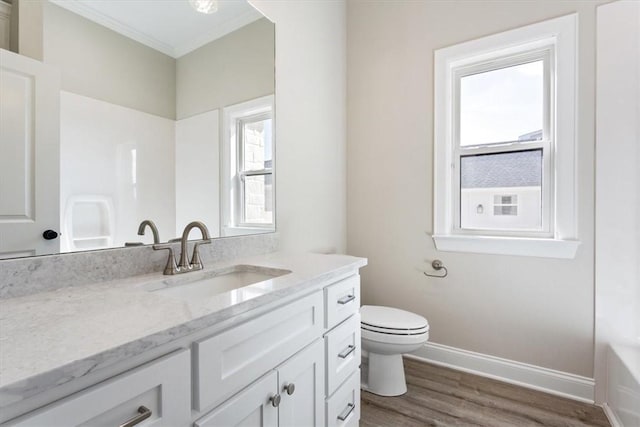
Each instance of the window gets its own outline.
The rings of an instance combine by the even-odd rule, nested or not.
[[[273,96],[268,96],[232,106],[224,109],[224,127],[225,143],[223,149],[223,235],[232,235],[253,232],[257,229],[274,230],[274,143]]]
[[[554,43],[541,46],[529,47],[525,45],[518,52],[482,59],[452,68],[453,95],[452,108],[459,112],[453,119],[454,164],[459,170],[460,178],[454,181],[456,196],[454,232],[471,234],[478,231],[484,234],[518,236],[551,237],[553,233],[552,215],[553,199],[550,195],[552,182],[551,163],[554,131],[551,110]],[[494,206],[494,215],[474,216],[467,212],[473,204],[483,201],[487,204],[491,203],[496,195],[507,191],[514,192],[525,200],[518,215],[516,206]]]
[[[236,222],[242,226],[248,226],[273,223],[273,181],[272,118],[270,112],[236,119],[238,163],[237,173],[240,198],[239,217]]]
[[[573,257],[577,247],[575,221],[575,137],[575,70],[576,62],[575,41],[576,23],[575,14],[438,50],[435,57],[435,135],[434,240],[438,249],[444,250],[523,255]]]

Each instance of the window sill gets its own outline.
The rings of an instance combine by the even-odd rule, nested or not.
[[[483,236],[435,235],[431,237],[433,238],[436,248],[441,251],[452,252],[462,252],[488,254],[541,257],[546,258],[573,259],[581,242],[577,240],[562,240],[556,239]]]

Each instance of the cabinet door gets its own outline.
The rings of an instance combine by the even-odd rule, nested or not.
[[[278,385],[277,373],[273,371],[255,383],[233,397],[205,416],[194,423],[195,427],[217,427],[222,426],[229,427],[233,426],[252,427],[277,427],[278,423],[278,408],[273,405],[271,399],[277,395]]]
[[[322,340],[317,340],[278,368],[281,401],[279,409],[280,427],[299,427],[324,426],[324,412],[323,408],[324,396],[324,348]]]

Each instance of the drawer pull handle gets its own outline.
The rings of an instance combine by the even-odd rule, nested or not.
[[[271,396],[270,401],[273,407],[279,407],[281,400],[281,395],[279,394],[275,394],[277,395]]]
[[[355,300],[355,295],[347,295],[347,296],[340,298],[337,302],[338,304],[343,305],[344,305],[354,300]]]
[[[355,345],[349,345],[348,347],[338,354],[338,357],[344,359],[348,357],[349,355],[355,351],[356,347]]]
[[[350,402],[342,413],[337,416],[338,420],[343,421],[345,421],[353,411],[355,408],[355,404],[351,403]]]
[[[139,414],[126,421],[118,427],[132,427],[151,417],[153,411],[144,406],[140,406],[137,410],[138,413]]]
[[[293,383],[289,383],[284,386],[283,389],[289,395],[293,395],[295,391],[295,384]]]

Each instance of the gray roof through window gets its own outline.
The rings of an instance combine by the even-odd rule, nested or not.
[[[541,186],[542,180],[542,150],[533,150],[496,154],[461,156],[461,188],[525,187],[532,186]]]

